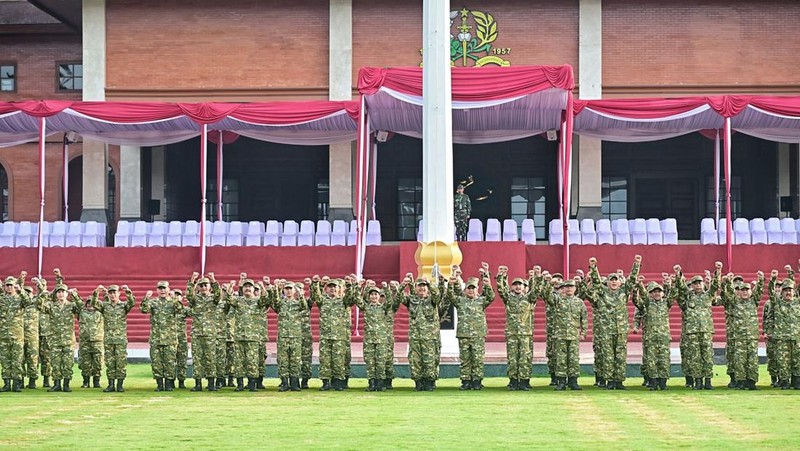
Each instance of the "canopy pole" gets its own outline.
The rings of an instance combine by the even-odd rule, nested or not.
[[[369,218],[369,213],[367,201],[368,199],[368,188],[370,173],[370,159],[372,138],[370,126],[369,122],[365,122],[364,133],[364,150],[362,166],[363,174],[362,182],[361,199],[359,199],[362,216],[360,227],[360,233],[361,237],[360,242],[361,249],[359,265],[359,274],[363,276],[363,272],[366,250],[366,242],[367,226]]]
[[[68,169],[69,153],[69,144],[70,142],[67,134],[64,134],[62,152],[62,188],[64,203],[63,220],[65,223],[69,221],[69,173]]]
[[[569,278],[569,238],[569,215],[570,210],[569,201],[569,173],[570,169],[569,150],[567,147],[566,130],[566,122],[562,122],[561,131],[562,138],[560,143],[561,157],[562,162],[561,167],[562,172],[561,176],[562,180],[562,210],[561,214],[562,218],[562,268],[564,279]]]
[[[573,111],[574,107],[574,97],[571,89],[567,97],[567,104],[565,120],[562,131],[563,135],[562,140],[563,142],[565,163],[564,172],[564,187],[565,185],[564,202],[565,207],[564,220],[564,263],[563,261],[564,270],[563,274],[565,279],[569,278],[570,257],[568,225],[570,214],[571,192],[571,171],[572,137],[574,121]]]
[[[715,207],[715,223],[714,221],[715,230],[718,226],[720,217],[720,199],[719,195],[720,185],[720,159],[720,132],[717,128],[715,137],[714,160],[714,173]]]
[[[217,220],[222,222],[223,206],[223,168],[223,131],[219,129],[219,139],[217,145]]]
[[[200,256],[201,274],[205,274],[206,258],[206,241],[205,237],[207,193],[207,124],[202,124],[201,127],[200,169],[201,197],[200,232],[199,240],[200,246]]]
[[[732,226],[731,203],[731,191],[730,193],[731,183],[731,121],[730,117],[726,117],[724,124],[724,160],[725,182],[726,222],[726,245],[727,267],[727,271],[733,271],[732,265],[733,261],[732,252]]]
[[[40,279],[42,274],[43,254],[43,244],[42,240],[43,234],[44,212],[45,202],[45,169],[46,125],[46,117],[40,117],[39,144],[39,182],[40,200],[39,223],[37,235],[37,249],[38,253],[37,266],[37,274]]]
[[[377,219],[376,208],[376,191],[377,169],[377,153],[378,145],[377,140],[373,143],[372,150],[372,164],[371,171],[372,169],[371,182],[371,197],[372,219]]]
[[[362,212],[361,207],[362,176],[363,165],[362,162],[364,152],[365,140],[364,134],[366,118],[365,103],[363,94],[361,97],[361,106],[359,118],[358,129],[356,165],[356,185],[355,208],[356,241],[355,245],[356,249],[355,258],[355,273],[359,280],[362,276],[361,259],[361,239],[360,228]]]

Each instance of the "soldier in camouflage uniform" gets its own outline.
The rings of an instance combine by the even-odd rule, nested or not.
[[[266,360],[266,345],[268,338],[268,323],[266,314],[266,310],[264,315],[258,316],[256,326],[259,332],[260,341],[259,345],[258,372],[258,376],[256,380],[256,388],[260,390],[266,388],[263,384],[263,379],[265,374]],[[254,287],[254,295],[259,298],[264,297],[269,304],[269,298],[262,288],[263,284],[260,283]],[[264,277],[264,283],[269,284],[269,277]]]
[[[766,337],[774,340],[774,353],[778,379],[776,386],[782,389],[800,389],[800,348],[798,348],[798,336],[800,336],[800,302],[795,295],[795,285],[793,279],[785,279],[781,286],[781,298],[772,305],[770,312],[764,323],[764,332]]]
[[[579,358],[579,352],[580,340],[586,336],[588,325],[588,315],[586,306],[583,301],[575,295],[576,285],[575,280],[566,280],[560,284],[558,293],[548,289],[543,289],[541,293],[543,300],[552,307],[554,350],[555,367],[557,383],[555,390],[562,391],[568,387],[573,390],[582,390],[576,382],[580,373]],[[545,275],[544,280],[549,283],[549,275]]]
[[[140,304],[141,313],[149,314],[151,327],[149,343],[152,372],[157,384],[156,391],[172,391],[174,387],[174,373],[176,364],[177,344],[176,316],[182,310],[183,306],[178,300],[169,295],[169,282],[160,280],[157,284],[158,298],[152,298],[153,292],[149,290]]]
[[[289,390],[300,391],[300,383],[302,343],[302,323],[304,311],[308,309],[308,303],[304,296],[302,282],[298,286],[291,282],[286,282],[278,280],[275,287],[265,287],[265,291],[269,294],[270,300],[269,304],[278,315],[278,354],[277,358],[278,372],[281,382],[279,391],[284,392]]]
[[[471,213],[471,202],[469,196],[464,193],[465,185],[459,184],[456,189],[456,193],[454,197],[454,207],[455,225],[457,241],[467,241],[468,224]]]
[[[36,389],[36,380],[38,375],[39,359],[39,340],[40,332],[39,328],[40,318],[40,307],[39,296],[34,296],[32,287],[25,286],[24,289],[28,296],[32,298],[32,302],[25,308],[24,321],[23,371],[23,374],[27,376],[29,381],[27,388],[32,389]]]
[[[408,273],[396,293],[396,301],[406,306],[409,313],[409,345],[408,358],[411,377],[415,382],[415,391],[432,391],[438,374],[437,366],[440,342],[440,320],[439,309],[445,289],[443,276],[440,280],[439,290],[432,292],[428,279],[420,278],[416,280],[414,294],[406,294],[406,289],[410,287],[412,282],[412,274]]]
[[[389,332],[387,344],[388,351],[386,355],[385,368],[385,377],[383,381],[383,386],[384,390],[393,390],[393,379],[395,378],[394,359],[394,347],[395,343],[394,330],[394,325],[395,317],[400,305],[399,302],[395,302],[396,298],[395,294],[399,286],[398,281],[391,281],[388,287],[384,287],[380,294],[381,302],[386,302],[388,307],[386,311],[386,319]]]
[[[309,308],[305,311],[302,324],[303,328],[302,353],[301,358],[301,389],[308,389],[308,383],[312,376],[313,343],[313,339],[311,321],[311,305],[309,302]]]
[[[481,294],[478,295],[479,278],[468,278],[463,293],[460,282],[455,276],[451,276],[445,295],[444,304],[453,306],[457,309],[458,319],[456,334],[459,342],[460,377],[462,382],[460,390],[479,390],[483,389],[482,380],[484,376],[485,341],[488,330],[485,311],[494,299],[494,290],[492,289],[488,263],[483,262],[479,270],[483,284]]]
[[[237,352],[235,335],[236,327],[236,319],[235,321],[236,312],[226,304],[220,304],[225,307],[223,315],[225,319],[225,370],[223,375],[227,377],[227,382],[226,386],[231,387],[238,387],[233,383],[236,376],[236,352]],[[240,292],[245,279],[240,279]]]
[[[709,289],[705,290],[702,277],[698,275],[693,277],[690,282],[691,288],[687,287],[680,265],[675,266],[674,294],[680,308],[685,314],[685,333],[682,338],[686,340],[683,349],[686,353],[686,367],[683,372],[694,380],[694,390],[704,389],[709,390],[713,389],[711,382],[713,374],[713,355],[712,342],[714,330],[713,319],[711,315],[711,306],[717,304],[717,293],[720,283],[721,262],[716,262],[714,275],[711,280]]]
[[[88,299],[82,304],[78,315],[79,325],[79,364],[83,379],[83,383],[81,388],[90,388],[90,378],[93,388],[101,388],[100,379],[104,358],[103,346],[104,338],[104,332],[103,317],[102,313],[95,309],[92,303],[92,299],[98,296],[99,286]]]
[[[56,285],[51,299],[44,304],[43,312],[49,315],[52,333],[47,340],[51,350],[52,375],[54,380],[53,385],[48,392],[71,392],[70,383],[73,372],[75,336],[74,331],[74,320],[81,308],[83,302],[74,290],[69,290],[67,286],[62,283]]]
[[[593,256],[589,261],[589,276],[591,280],[591,285],[586,291],[586,296],[593,308],[593,340],[596,345],[595,364],[596,370],[605,382],[605,388],[609,389],[626,390],[623,381],[625,380],[627,363],[627,339],[630,326],[628,318],[628,300],[636,285],[641,263],[641,256],[637,255],[634,260],[632,271],[623,285],[620,274],[615,272],[608,275],[604,285],[597,268],[597,261]]]
[[[228,320],[224,303],[221,302],[216,305],[217,311],[216,319],[217,323],[216,330],[217,334],[215,342],[216,348],[215,372],[218,376],[215,380],[217,389],[221,389],[226,386],[227,362],[227,348],[228,326]],[[220,300],[222,295],[220,291]]]
[[[771,314],[772,306],[781,301],[780,300],[782,281],[777,280],[778,274],[778,270],[772,270],[770,281],[768,285],[768,300],[765,302],[762,313],[762,333],[765,339],[765,343],[767,364],[767,370],[770,375],[772,387],[776,387],[778,382],[778,377],[777,366],[775,360],[775,339],[766,336],[766,324]]]
[[[648,351],[647,347],[643,339],[642,344],[642,363],[640,367],[640,373],[642,374],[643,380],[642,387],[651,387],[650,375],[647,372],[647,368],[649,368],[650,364],[648,360],[650,356],[651,352]],[[644,321],[644,312],[637,307],[635,307],[633,317],[633,333],[638,334],[643,331]],[[598,385],[597,381],[594,385]]]
[[[388,314],[392,307],[387,301],[385,296],[381,296],[382,292],[373,281],[367,281],[363,294],[355,293],[358,308],[364,312],[364,344],[363,353],[367,370],[368,384],[366,391],[384,391],[384,381],[387,375],[386,363],[387,359],[386,355],[391,352],[388,346],[390,337],[393,333],[389,323],[389,318],[393,317]],[[351,284],[350,290],[357,290],[357,284]],[[384,290],[389,288],[385,285]]]
[[[188,343],[186,322],[191,315],[191,308],[182,304],[183,294],[180,289],[174,289],[171,293],[172,297],[178,301],[182,306],[181,310],[176,316],[176,326],[178,345],[176,355],[176,362],[175,375],[178,382],[178,388],[185,389],[185,380],[187,376],[188,358]]]
[[[191,333],[193,369],[195,382],[195,387],[190,391],[202,391],[202,378],[208,378],[207,391],[217,391],[216,379],[217,375],[217,339],[219,323],[218,318],[219,314],[217,306],[220,302],[220,289],[211,272],[208,277],[199,278],[199,273],[195,272],[187,283],[186,296],[193,320]]]
[[[4,381],[3,392],[11,391],[20,392],[23,385],[23,375],[24,320],[26,308],[34,302],[28,293],[23,289],[26,273],[22,272],[19,278],[11,276],[6,278],[3,293],[0,297],[0,363],[2,363],[2,374]]]
[[[268,304],[268,297],[255,297],[255,282],[247,277],[241,284],[241,295],[234,294],[234,284],[233,280],[226,288],[225,304],[229,311],[233,315],[235,327],[233,333],[235,338],[236,352],[235,367],[236,387],[235,391],[240,392],[244,390],[244,378],[247,377],[247,389],[252,392],[257,392],[256,380],[258,376],[258,360],[261,355],[258,348],[262,340],[259,327],[259,318],[265,315]]]
[[[738,285],[744,281],[742,275],[735,275],[731,281],[727,275],[722,280],[720,296],[718,300],[724,308],[725,316],[725,325],[726,345],[725,349],[726,373],[730,378],[727,388],[737,388],[737,383],[734,372],[734,364],[735,344],[733,319],[731,310],[735,307],[735,302],[721,302],[735,299],[734,286]]]
[[[643,352],[643,367],[642,372],[648,376],[648,387],[651,391],[660,390],[666,390],[666,384],[670,374],[670,346],[671,336],[669,320],[669,311],[673,302],[665,288],[670,280],[666,277],[664,287],[655,282],[650,282],[646,287],[640,282],[636,285],[633,295],[633,302],[641,314],[643,336],[642,340]]]
[[[94,308],[102,315],[104,331],[104,346],[108,384],[104,392],[124,392],[123,382],[126,377],[127,357],[127,316],[135,305],[135,297],[126,284],[121,287],[127,296],[124,304],[120,299],[119,293],[120,289],[118,285],[109,285],[107,289],[99,285],[92,295],[91,302]],[[106,293],[102,301],[98,296],[99,292],[105,289]]]
[[[501,299],[505,305],[506,318],[505,329],[509,384],[508,388],[513,391],[518,390],[526,391],[530,390],[530,379],[532,367],[532,343],[534,311],[538,294],[534,291],[528,291],[528,281],[521,278],[514,278],[510,290],[508,283],[508,268],[500,265],[496,278],[498,291]]]
[[[39,314],[39,362],[41,366],[40,373],[43,378],[43,388],[50,388],[50,379],[52,375],[51,354],[49,339],[52,334],[52,328],[49,314]],[[47,289],[47,283],[45,279],[38,279],[36,282],[38,302],[41,304],[50,300],[52,296]]]
[[[359,296],[357,292],[357,283],[348,277],[346,293],[340,293],[338,281],[332,280],[324,281],[317,275],[306,281],[311,283],[310,290],[310,303],[317,306],[319,310],[319,376],[323,384],[321,390],[325,391],[332,389],[339,391],[344,390],[347,373],[346,369],[348,340],[350,332],[347,319],[351,314],[351,308],[356,302]],[[322,286],[324,282],[324,293]]]
[[[550,304],[545,304],[546,333],[546,354],[548,370],[550,377],[550,386],[556,386],[556,382],[555,365],[556,361],[555,356],[555,341],[553,334],[552,324],[556,322],[552,315],[553,310]],[[563,281],[563,276],[559,273],[553,273],[549,283],[545,283],[545,279],[540,277],[536,277],[537,282],[529,288],[536,293],[539,297],[543,299],[542,289],[552,291],[557,289]],[[533,271],[537,270],[538,266],[535,266]]]
[[[764,272],[758,271],[758,279],[753,290],[750,284],[738,280],[730,274],[723,279],[720,298],[718,302],[724,306],[730,317],[730,328],[727,332],[727,347],[733,347],[732,361],[728,364],[732,369],[736,388],[742,390],[756,390],[756,384],[758,380],[758,342],[759,336],[758,309],[764,286]]]

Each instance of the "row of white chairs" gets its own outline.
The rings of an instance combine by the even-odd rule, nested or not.
[[[299,221],[289,220],[282,222],[271,220],[265,223],[258,221],[243,222],[239,221],[206,221],[205,228],[206,245],[211,246],[321,246],[354,245],[356,241],[356,221],[347,222],[341,220],[329,221],[321,220],[316,222],[308,220]],[[165,247],[200,246],[200,222],[193,220],[183,222],[177,221],[166,222],[162,221],[149,222],[141,221],[132,222],[120,221],[114,239],[114,247]],[[380,245],[382,241],[379,220],[370,220],[367,226],[366,245]]]
[[[732,222],[733,244],[800,244],[800,219],[772,217],[767,219],[761,218],[754,218],[749,220],[745,218],[737,218]],[[720,218],[716,225],[713,218],[703,218],[701,222],[701,232],[700,237],[701,244],[726,244],[727,225],[726,218]]]
[[[661,220],[654,218],[647,219],[641,218],[635,219],[600,219],[596,221],[592,219],[569,219],[567,223],[568,227],[568,234],[567,239],[570,244],[626,244],[630,245],[651,244],[678,244],[677,222],[673,217]],[[563,244],[563,224],[560,219],[554,219],[549,222],[549,244]]]
[[[482,220],[475,218],[471,218],[468,223],[467,241],[485,241],[489,242],[510,241],[519,241],[520,239],[527,244],[536,244],[536,237],[534,221],[529,218],[522,221],[521,234],[518,228],[519,224],[513,219],[506,219],[501,223],[499,219],[495,218],[488,218],[486,224],[485,234]],[[420,221],[418,231],[418,241],[422,241],[422,236],[423,230],[422,221]]]
[[[51,222],[45,220],[42,224],[42,247],[106,247],[106,225],[93,221],[84,222],[76,221],[57,221]],[[5,221],[0,228],[0,247],[34,247],[38,246],[39,223],[27,221],[16,222],[12,221]]]

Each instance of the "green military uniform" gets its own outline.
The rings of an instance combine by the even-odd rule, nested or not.
[[[364,295],[357,298],[357,304],[364,314],[364,346],[363,350],[364,360],[367,368],[368,386],[368,391],[384,391],[384,382],[387,378],[387,354],[391,353],[389,346],[390,337],[393,333],[389,320],[394,316],[388,314],[393,307],[385,298],[381,298],[381,291],[375,287],[371,287],[366,290]],[[378,299],[373,303],[370,297],[374,293]],[[356,290],[355,284],[351,289]]]
[[[301,389],[308,389],[308,382],[312,377],[313,342],[312,328],[311,323],[311,306],[309,303],[309,308],[304,313],[302,324],[303,329],[303,333],[301,357]]]
[[[767,370],[771,378],[771,386],[776,387],[778,380],[777,366],[775,360],[775,339],[767,335],[766,326],[768,319],[771,314],[772,306],[780,301],[780,282],[777,281],[777,276],[772,276],[768,285],[768,300],[765,302],[762,313],[762,326],[765,337],[765,342],[767,365]]]
[[[348,325],[348,318],[351,314],[351,307],[356,301],[357,297],[354,293],[355,287],[347,286],[347,295],[340,297],[336,295],[330,296],[322,291],[321,282],[313,281],[311,287],[310,295],[312,304],[316,304],[319,310],[319,376],[323,383],[322,391],[328,389],[341,390],[345,388],[345,380],[347,376],[347,350],[349,342],[350,329]],[[338,287],[338,282],[329,280],[328,284]]]
[[[588,314],[586,306],[582,300],[576,296],[568,296],[557,293],[552,290],[544,289],[541,296],[552,308],[554,348],[555,370],[557,381],[557,390],[563,390],[568,386],[576,391],[581,389],[576,382],[580,373],[579,358],[579,351],[580,339],[585,336],[588,328]],[[571,280],[565,280],[560,286],[575,286],[575,282]]]
[[[140,306],[142,313],[149,314],[151,327],[149,343],[150,347],[150,354],[153,376],[157,383],[157,391],[169,391],[173,389],[174,375],[176,363],[177,345],[177,331],[175,318],[184,306],[177,300],[167,295],[163,297],[153,298],[145,297]],[[163,281],[158,283],[157,287],[168,289],[169,285]]]
[[[648,347],[642,339],[642,362],[640,368],[640,372],[643,378],[643,382],[642,386],[650,387],[650,376],[647,372],[647,370],[650,366],[650,362],[648,360],[652,354],[652,351],[648,351]],[[633,323],[634,333],[644,333],[643,329],[644,323],[644,312],[639,307],[635,307],[633,317]],[[596,383],[595,385],[600,385]]]
[[[395,301],[397,297],[392,287],[380,293],[386,298],[386,302],[388,307],[386,311],[386,320],[389,331],[387,345],[388,350],[385,363],[386,373],[383,383],[384,390],[393,390],[393,379],[395,378],[394,357],[394,347],[395,343],[394,328],[395,317],[401,303]]]
[[[176,378],[179,382],[179,388],[185,388],[185,381],[188,371],[188,353],[187,321],[191,316],[191,309],[187,306],[183,306],[181,301],[182,307],[176,316],[176,327],[178,346],[177,344],[175,374]],[[178,300],[180,303],[180,296]]]
[[[769,314],[764,323],[764,331],[766,335],[774,340],[774,355],[778,380],[775,386],[784,389],[800,389],[800,350],[798,337],[800,337],[800,302],[794,292],[794,281],[786,278],[781,287],[781,298],[775,301],[771,307]],[[788,300],[784,296],[784,292],[792,291]]]
[[[507,274],[498,274],[496,278],[499,295],[505,306],[506,317],[505,328],[507,358],[508,364],[507,375],[510,380],[509,389],[526,391],[530,389],[529,383],[531,375],[532,363],[534,308],[536,304],[538,293],[533,290],[527,293],[514,294],[509,287]],[[513,285],[519,284],[524,285],[529,284],[524,279],[518,278],[513,281]]]
[[[416,384],[416,391],[430,391],[434,389],[434,383],[438,376],[438,364],[440,341],[440,320],[439,309],[445,290],[443,278],[440,282],[440,288],[438,292],[431,289],[427,297],[422,297],[415,294],[406,295],[405,290],[409,284],[403,283],[397,293],[397,301],[406,306],[409,313],[409,345],[408,358],[411,375]],[[426,279],[418,279],[415,285],[430,285]]]
[[[471,202],[469,196],[463,193],[456,193],[454,197],[454,212],[457,241],[467,241],[468,223],[471,213]],[[458,188],[464,188],[460,184]]]
[[[49,381],[52,375],[51,354],[51,348],[49,343],[49,339],[52,334],[51,318],[49,314],[39,314],[39,360],[41,367],[40,373],[43,378],[43,388],[50,388]],[[46,280],[40,279],[38,283],[38,290],[37,301],[41,304],[50,300],[52,295],[46,288]],[[57,284],[62,283],[62,278],[58,277]]]
[[[642,373],[647,375],[649,379],[649,389],[654,390],[658,389],[666,390],[666,382],[670,375],[670,348],[671,336],[669,318],[669,311],[673,303],[667,291],[656,282],[650,282],[646,288],[639,283],[633,294],[633,302],[641,315],[641,321],[643,352],[643,366]],[[661,299],[653,299],[650,294],[660,289],[664,293]]]
[[[31,303],[25,308],[24,321],[23,369],[23,374],[29,378],[29,383],[27,388],[34,389],[36,388],[35,380],[38,378],[40,345],[40,329],[39,331],[41,302],[37,302],[40,298],[37,296],[32,296],[32,288],[25,287],[26,292],[33,298]]]
[[[78,315],[79,327],[79,364],[83,379],[82,389],[90,387],[90,379],[93,379],[93,385],[96,389],[100,387],[100,379],[104,358],[103,346],[104,340],[104,332],[103,317],[102,313],[92,307],[90,297],[81,307]],[[96,289],[91,297],[97,298]]]
[[[26,309],[34,302],[28,293],[21,288],[24,284],[24,279],[20,278],[8,277],[5,281],[6,287],[14,287],[11,294],[4,292],[0,296],[0,362],[2,366],[2,374],[4,381],[3,391],[21,391],[24,373],[23,368],[23,355],[25,331],[24,320]],[[18,288],[20,293],[14,293]]]
[[[730,321],[730,326],[726,325],[727,347],[732,347],[731,363],[729,362],[736,388],[755,390],[755,385],[758,380],[758,342],[759,338],[758,309],[764,286],[764,279],[762,275],[756,284],[755,289],[751,292],[750,285],[742,282],[733,283],[726,278],[723,282],[720,298],[718,302],[722,304],[727,312],[726,323]]]
[[[482,291],[479,296],[471,297],[462,294],[460,286],[449,285],[445,297],[445,305],[452,305],[456,308],[458,316],[456,335],[459,342],[460,376],[462,383],[461,390],[482,390],[482,380],[484,376],[485,340],[488,330],[485,311],[494,299],[494,291],[490,284],[489,273],[485,272]],[[477,290],[478,284],[478,278],[469,278],[465,287]]]
[[[185,295],[191,311],[192,321],[191,333],[193,370],[195,381],[195,386],[192,391],[202,391],[202,378],[208,378],[208,391],[217,391],[216,377],[223,375],[217,373],[217,341],[218,329],[220,325],[218,320],[219,312],[217,307],[220,302],[220,291],[219,284],[215,281],[211,286],[211,295],[201,295],[195,291],[195,282],[188,280]],[[197,283],[211,283],[207,278],[201,278]]]
[[[262,330],[259,326],[259,317],[264,317],[268,303],[268,298],[244,295],[234,295],[226,294],[225,303],[233,317],[235,326],[233,332],[235,340],[235,367],[234,372],[237,379],[237,391],[243,391],[243,378],[248,377],[247,388],[251,391],[257,391],[256,380],[259,375],[258,360],[261,355],[258,348],[263,339],[261,335]],[[255,286],[253,280],[247,279],[242,284]]]
[[[268,323],[266,314],[266,310],[264,314],[257,317],[256,326],[259,332],[260,342],[258,348],[259,352],[258,363],[258,377],[256,383],[256,389],[263,389],[267,388],[263,384],[263,380],[266,368],[266,344],[268,340]],[[269,307],[270,298],[268,293],[264,292],[259,294],[259,297],[263,297]]]
[[[226,309],[224,313],[225,323],[225,370],[223,374],[228,377],[228,382],[227,386],[233,386],[233,379],[237,373],[236,368],[237,350],[235,334],[236,327],[235,312],[230,307],[230,305],[225,305]]]
[[[282,381],[280,391],[300,391],[299,379],[301,370],[302,336],[302,324],[304,311],[308,309],[308,304],[301,291],[296,289],[294,283],[287,283],[283,289],[291,288],[299,298],[288,298],[279,293],[274,289],[270,290],[271,294],[270,306],[278,313],[278,353],[277,360],[279,377]]]
[[[555,322],[553,315],[553,307],[549,304],[545,304],[545,322],[546,344],[545,353],[547,361],[548,372],[551,378],[550,385],[552,386],[556,385],[555,366],[555,340],[553,336],[553,330],[552,326]],[[549,281],[547,281],[541,276],[531,278],[529,282],[530,290],[535,293],[539,298],[543,299],[543,290],[553,291],[555,289]],[[552,278],[561,277],[560,273],[555,273]]]
[[[683,372],[694,379],[694,389],[712,389],[711,380],[713,373],[713,355],[712,342],[714,330],[713,320],[711,314],[711,306],[717,304],[716,294],[719,286],[719,271],[716,271],[711,283],[709,290],[698,293],[689,290],[681,273],[678,272],[674,285],[676,299],[681,310],[685,312],[685,333],[683,337],[686,341],[683,349],[686,353],[686,366]],[[702,277],[694,276],[691,283],[702,282]]]
[[[101,302],[97,295],[97,290],[93,293],[91,301],[95,309],[102,315],[104,331],[103,335],[107,377],[109,385],[104,391],[109,392],[117,391],[124,392],[123,382],[126,377],[127,357],[127,316],[135,305],[135,298],[131,290],[125,290],[126,302],[112,301],[106,296]],[[119,287],[115,285],[109,285],[108,292],[119,292]]]
[[[228,320],[226,315],[224,302],[217,303],[217,316],[216,314],[217,325],[216,330],[217,334],[215,342],[216,347],[215,373],[217,374],[216,385],[217,389],[226,387],[225,375],[227,374],[227,344],[228,328],[227,324]]]
[[[626,378],[627,358],[627,342],[630,326],[629,321],[628,300],[635,287],[639,273],[640,263],[634,262],[632,269],[626,281],[617,290],[612,290],[607,284],[603,284],[596,264],[590,264],[589,273],[592,283],[591,287],[585,291],[593,310],[593,339],[595,346],[595,372],[606,381],[606,389],[625,389],[623,382]],[[621,277],[616,273],[611,273],[606,278],[609,283],[612,279]]]
[[[45,303],[43,311],[49,315],[52,333],[48,340],[51,350],[52,375],[54,380],[53,387],[48,391],[72,391],[69,385],[73,373],[75,337],[74,330],[74,321],[83,304],[79,297],[69,293],[66,285],[60,284],[55,287],[51,300]],[[56,294],[60,291],[66,291],[67,295],[64,301],[59,301]],[[63,389],[61,384],[63,379]]]

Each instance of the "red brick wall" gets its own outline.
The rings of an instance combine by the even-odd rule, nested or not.
[[[17,93],[0,92],[0,101],[26,100],[33,99],[50,99],[81,100],[81,92],[56,91],[57,75],[56,62],[80,62],[82,58],[81,36],[58,35],[48,36],[24,35],[26,36],[0,36],[0,62],[16,62]]]
[[[797,69],[800,41],[797,37],[796,25],[800,19],[800,5],[794,0],[774,0],[754,2],[673,0],[668,2],[643,2],[636,0],[603,0],[603,83],[605,92],[683,93],[746,92],[800,92],[800,73]]]

